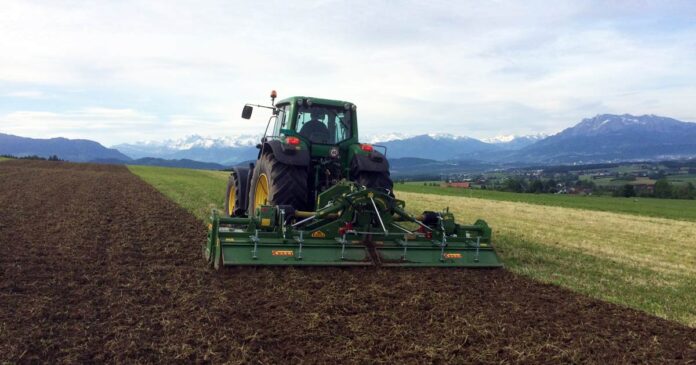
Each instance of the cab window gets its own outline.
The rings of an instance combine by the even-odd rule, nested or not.
[[[350,138],[351,136],[351,130],[350,111],[339,108],[335,108],[317,105],[311,106],[301,106],[298,111],[296,127],[296,131],[313,143],[326,144],[336,144]]]
[[[273,131],[273,136],[279,136],[280,134],[280,130],[288,127],[286,125],[288,118],[289,105],[286,105],[282,107],[279,107]]]

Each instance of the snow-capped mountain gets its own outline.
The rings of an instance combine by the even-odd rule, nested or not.
[[[441,161],[445,160],[461,158],[468,158],[474,154],[479,153],[491,152],[501,149],[497,146],[492,144],[486,143],[474,138],[463,136],[457,136],[449,134],[425,134],[407,138],[375,143],[387,147],[387,158],[416,157]]]
[[[142,141],[131,144],[123,144],[112,147],[119,148],[150,149],[175,150],[185,150],[193,148],[233,147],[231,148],[242,147],[255,146],[262,136],[258,135],[244,135],[216,137],[206,137],[198,135],[193,135],[178,139],[170,139],[162,141]]]
[[[364,139],[368,143],[374,144],[393,141],[396,140],[400,140],[409,138],[413,136],[408,134],[402,133],[389,133],[387,134],[381,134],[368,136]]]
[[[168,159],[190,159],[199,161],[219,163],[227,165],[255,159],[258,151],[255,147],[262,136],[256,135],[244,135],[216,137],[206,137],[198,135],[192,135],[179,139],[172,139],[161,141],[146,141],[129,144],[120,144],[113,147],[132,158],[154,157]]]
[[[508,135],[499,135],[494,137],[481,139],[483,142],[495,144],[499,144],[510,143],[516,140],[530,141],[534,142],[548,137],[548,134],[539,133],[538,134],[526,135],[516,135],[512,134]]]
[[[501,135],[490,138],[485,138],[481,140],[484,142],[494,144],[499,146],[507,150],[517,150],[533,144],[549,136],[540,132],[539,134],[527,135]]]
[[[481,139],[483,141],[487,143],[497,144],[500,143],[506,143],[510,142],[515,139],[518,138],[516,135],[500,135],[493,137],[489,138],[485,138]]]
[[[657,133],[672,133],[678,130],[688,129],[693,126],[693,123],[687,123],[679,121],[675,119],[653,115],[634,116],[629,114],[618,115],[606,114],[602,114],[594,117],[584,119],[574,127],[564,130],[562,134],[570,136],[583,136],[604,135],[616,133],[623,133],[629,131],[641,131]]]
[[[501,152],[518,150],[546,137],[542,134],[527,136],[501,136],[490,139],[479,140],[468,136],[462,136],[445,133],[430,133],[428,134],[389,139],[385,141],[373,137],[372,143],[386,146],[389,157],[399,158],[404,157],[417,157],[437,160],[458,159],[486,159],[493,158]]]
[[[683,122],[670,118],[651,115],[634,116],[627,114],[619,115],[604,114],[584,119],[578,124],[559,133],[520,150],[517,155],[520,159],[551,163],[618,161],[668,159],[696,156],[696,123]]]
[[[465,140],[472,139],[471,137],[456,135],[448,133],[431,133],[419,135],[417,134],[395,133],[389,133],[387,134],[369,135],[365,138],[361,138],[361,141],[374,144],[381,143],[410,139],[416,137],[427,136],[435,140]]]
[[[135,159],[149,157],[169,159],[189,159],[206,162],[212,162],[224,164],[233,164],[255,159],[258,151],[255,147],[261,137],[260,135],[245,135],[214,137],[206,137],[198,135],[192,135],[183,138],[160,141],[146,141],[129,144],[121,144],[112,147]],[[364,139],[370,143],[382,145],[387,147],[389,157],[397,158],[418,156],[424,158],[443,160],[454,158],[475,158],[478,154],[499,151],[515,150],[526,146],[536,141],[536,137],[526,136],[511,138],[507,141],[499,141],[495,143],[484,142],[474,138],[446,133],[432,133],[420,135],[408,135],[401,132],[381,135],[375,135]]]

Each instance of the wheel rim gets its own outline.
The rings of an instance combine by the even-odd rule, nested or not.
[[[259,206],[267,204],[269,193],[269,186],[268,179],[266,174],[260,174],[256,184],[254,198],[254,210]]]
[[[228,198],[228,215],[231,216],[233,215],[236,207],[235,205],[236,197],[236,190],[234,186],[232,186],[229,193]]]

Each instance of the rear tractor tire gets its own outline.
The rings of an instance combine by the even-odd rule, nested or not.
[[[272,153],[268,152],[262,155],[258,161],[253,171],[249,189],[249,196],[247,213],[251,216],[255,215],[256,209],[262,205],[289,205],[298,210],[305,210],[308,206],[308,172],[306,167],[289,165],[279,162]]]

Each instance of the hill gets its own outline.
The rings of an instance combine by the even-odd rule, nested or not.
[[[152,166],[167,167],[184,168],[206,170],[221,170],[225,168],[225,166],[220,164],[207,162],[203,162],[186,159],[171,160],[147,157],[134,160],[126,161],[111,159],[98,159],[89,162],[105,164],[124,164],[133,165]]]
[[[500,150],[497,145],[483,142],[474,138],[459,136],[430,134],[428,135],[420,135],[403,139],[393,140],[376,144],[387,147],[388,158],[416,157],[441,161],[464,157],[470,154],[480,152],[487,152]]]
[[[35,139],[0,133],[0,154],[5,154],[19,157],[26,156],[35,155],[46,158],[52,155],[56,155],[60,158],[64,160],[76,162],[86,162],[98,159],[108,159],[120,161],[129,161],[132,159],[115,149],[107,148],[96,142],[88,140],[78,139],[55,138],[47,139]]]

